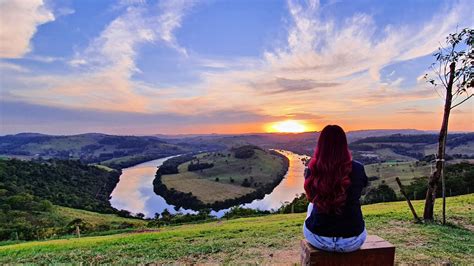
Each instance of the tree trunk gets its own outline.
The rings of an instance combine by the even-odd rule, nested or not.
[[[438,152],[436,160],[436,171],[430,176],[428,184],[428,188],[426,196],[424,211],[424,220],[434,220],[434,205],[436,196],[436,192],[439,181],[443,174],[445,154],[446,142],[448,131],[448,127],[449,117],[451,109],[452,99],[452,89],[455,76],[455,63],[453,62],[449,65],[450,71],[448,83],[446,89],[446,94],[443,119],[439,137]]]

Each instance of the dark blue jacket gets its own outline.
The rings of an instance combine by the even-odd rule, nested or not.
[[[352,161],[352,170],[349,176],[351,183],[347,191],[347,198],[341,214],[327,213],[319,213],[315,204],[312,212],[305,222],[307,228],[313,233],[321,236],[334,237],[353,237],[362,233],[365,227],[365,225],[361,211],[360,200],[362,189],[368,185],[368,180],[363,165],[356,161]],[[305,178],[310,177],[310,172],[308,168],[305,172]]]

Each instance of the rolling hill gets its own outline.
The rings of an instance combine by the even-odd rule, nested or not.
[[[22,134],[0,136],[0,156],[21,158],[22,159],[42,158],[71,159],[78,159],[85,163],[98,163],[118,169],[134,165],[142,162],[174,155],[198,151],[215,150],[223,148],[211,143],[207,144],[195,143],[169,143],[159,138],[151,136],[117,136],[95,133],[66,136],[56,136],[31,133],[20,133]]]
[[[154,232],[132,233],[93,237],[74,238],[45,241],[39,241],[0,246],[0,263],[99,263],[118,264],[176,263],[227,263],[248,264],[281,263],[290,264],[299,263],[299,241],[302,237],[302,224],[305,217],[304,213],[298,214],[281,214],[257,217],[215,221],[206,223],[164,227]],[[362,206],[362,208],[369,234],[376,234],[396,245],[396,263],[411,264],[439,264],[446,263],[471,265],[474,260],[474,214],[471,210],[474,206],[474,194],[447,198],[447,215],[449,224],[445,226],[436,223],[428,224],[417,224],[413,223],[411,214],[405,202],[382,203]],[[422,209],[423,201],[415,201],[414,206],[420,214]],[[436,213],[441,212],[439,202],[436,206]]]
[[[266,149],[280,149],[287,150],[300,154],[312,156],[319,132],[306,132],[304,133],[269,133],[226,135],[212,134],[208,135],[144,136],[116,136],[94,133],[66,136],[54,136],[32,133],[24,133],[13,135],[0,136],[0,156],[17,157],[28,159],[37,157],[67,159],[79,159],[86,163],[99,163],[116,168],[126,167],[150,160],[190,152],[220,151],[234,147],[249,144],[259,146]],[[437,134],[428,133],[423,131],[405,129],[407,130],[364,130],[347,132],[347,135],[354,158],[366,164],[393,161],[409,161],[418,160],[435,153],[437,145]],[[465,159],[474,158],[474,133],[453,133],[448,135],[447,154],[452,158],[461,158]]]

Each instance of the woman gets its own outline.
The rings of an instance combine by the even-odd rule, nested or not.
[[[368,183],[363,164],[353,161],[348,147],[346,135],[342,128],[336,125],[328,125],[321,132],[313,157],[305,170],[305,177],[304,188],[309,202],[307,217],[304,224],[304,236],[315,248],[335,252],[349,252],[357,250],[364,243],[367,234],[359,202],[362,190]]]

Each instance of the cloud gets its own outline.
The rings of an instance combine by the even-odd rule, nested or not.
[[[9,72],[13,71],[14,72],[26,73],[30,71],[26,68],[22,66],[12,63],[11,63],[0,61],[0,72],[2,73]]]
[[[56,14],[58,17],[61,16],[66,16],[71,15],[75,13],[75,10],[71,8],[67,7],[61,7],[56,10]]]
[[[186,53],[185,49],[179,46],[173,34],[174,30],[181,26],[181,21],[186,11],[193,5],[194,1],[164,1],[155,6],[146,5],[143,1],[126,1],[128,4],[124,13],[112,21],[102,32],[99,37],[95,38],[84,52],[77,54],[73,60],[71,60],[71,64],[76,66],[90,64],[88,65],[100,66],[119,65],[133,72],[138,70],[134,62],[139,46],[144,43],[162,42],[182,53]]]
[[[288,93],[294,92],[294,93],[302,91],[311,91],[315,92],[315,89],[320,88],[325,88],[334,87],[339,85],[339,83],[333,82],[319,82],[314,80],[308,79],[295,79],[279,78],[266,82],[251,83],[253,87],[261,91],[265,94],[269,94]]]
[[[289,118],[297,120],[308,120],[317,121],[325,119],[326,117],[317,114],[309,113],[289,113],[285,115],[288,119]]]
[[[38,26],[47,22],[54,21],[55,18],[51,10],[47,8],[42,0],[9,0],[7,1],[0,1],[0,8],[2,14],[0,17],[0,57],[5,58],[19,58],[30,52],[32,48],[30,42],[36,31]]]
[[[187,52],[185,48],[179,46],[173,33],[175,29],[181,27],[181,22],[185,13],[195,4],[195,0],[177,0],[173,1],[165,1],[161,2],[159,6],[163,11],[161,15],[156,18],[157,22],[159,35],[160,39],[181,53],[187,56]]]
[[[166,44],[182,53],[186,53],[184,49],[179,46],[173,35],[173,31],[179,26],[185,11],[192,6],[192,1],[182,1],[164,2],[157,5],[150,6],[145,3],[133,1],[130,5],[126,7],[120,15],[110,22],[98,36],[92,40],[84,50],[79,52],[69,61],[69,65],[77,69],[70,75],[55,76],[51,75],[24,77],[22,83],[36,84],[35,90],[29,89],[14,92],[18,97],[42,104],[110,110],[123,110],[139,112],[149,112],[151,104],[149,98],[136,92],[142,90],[145,86],[138,81],[133,81],[133,74],[140,72],[135,62],[140,48],[143,44],[160,42]],[[157,91],[155,95],[161,95]]]
[[[91,132],[98,132],[128,134],[151,134],[167,132],[174,133],[181,129],[187,129],[183,132],[190,133],[197,124],[201,127],[213,128],[213,125],[224,125],[243,124],[251,122],[255,122],[262,123],[286,118],[284,117],[275,117],[262,115],[256,112],[246,111],[238,111],[231,109],[218,111],[205,114],[184,115],[173,113],[145,113],[118,111],[108,111],[97,109],[83,109],[51,106],[36,104],[15,100],[8,100],[3,97],[0,101],[0,110],[2,127],[0,134],[29,131],[33,128],[39,129],[45,133],[58,133],[58,126],[61,133],[67,134]],[[80,124],[80,129],[76,126]]]
[[[382,106],[390,102],[414,101],[437,98],[434,90],[419,84],[413,87],[402,87],[404,77],[390,82],[380,80],[380,68],[405,60],[411,60],[432,53],[448,33],[456,29],[456,25],[469,20],[469,11],[464,8],[466,1],[455,2],[452,7],[435,14],[431,20],[421,25],[402,24],[395,27],[390,25],[380,29],[369,14],[357,13],[341,22],[322,16],[319,1],[289,1],[287,6],[291,17],[286,45],[267,50],[258,64],[248,64],[246,68],[215,72],[207,71],[201,76],[207,89],[202,91],[202,95],[196,96],[185,108],[192,109],[193,102],[199,103],[208,102],[205,108],[222,108],[221,103],[216,103],[215,99],[234,99],[231,103],[237,109],[246,109],[253,105],[261,107],[263,113],[282,114],[290,112],[311,112],[327,114],[334,114],[371,106]]]
[[[406,114],[413,115],[411,114],[418,115],[428,114],[432,114],[436,113],[433,111],[429,111],[423,110],[418,107],[407,107],[402,109],[395,112],[402,114]]]
[[[16,98],[44,105],[53,105],[57,108],[79,108],[106,111],[123,114],[109,118],[133,126],[132,121],[146,121],[152,124],[159,120],[170,121],[169,127],[176,126],[176,131],[218,123],[231,129],[232,123],[259,123],[291,118],[316,121],[343,122],[354,126],[363,120],[375,124],[390,124],[393,118],[411,112],[415,113],[416,109],[388,110],[385,106],[395,103],[426,101],[433,105],[436,94],[434,90],[419,83],[404,88],[404,76],[388,82],[380,78],[382,68],[403,60],[411,60],[432,53],[448,33],[455,30],[457,23],[469,22],[469,9],[465,8],[467,1],[459,1],[433,15],[432,19],[423,24],[414,25],[410,24],[389,25],[381,29],[369,14],[357,13],[340,21],[324,15],[318,1],[288,1],[288,9],[290,17],[287,26],[288,32],[285,44],[278,42],[259,56],[251,58],[209,58],[195,54],[180,45],[173,32],[181,26],[183,18],[195,3],[191,1],[164,1],[154,5],[132,0],[120,3],[121,14],[112,21],[83,51],[79,51],[69,62],[79,72],[72,75],[60,76],[42,76],[24,77],[23,84],[26,90],[14,92]],[[141,71],[136,64],[136,59],[143,44],[163,44],[177,51],[184,63],[194,65],[199,76],[199,81],[177,87],[164,87],[134,79],[134,75]],[[118,117],[129,117],[130,111],[143,113],[127,120],[122,120]],[[212,129],[204,128],[207,133]]]

